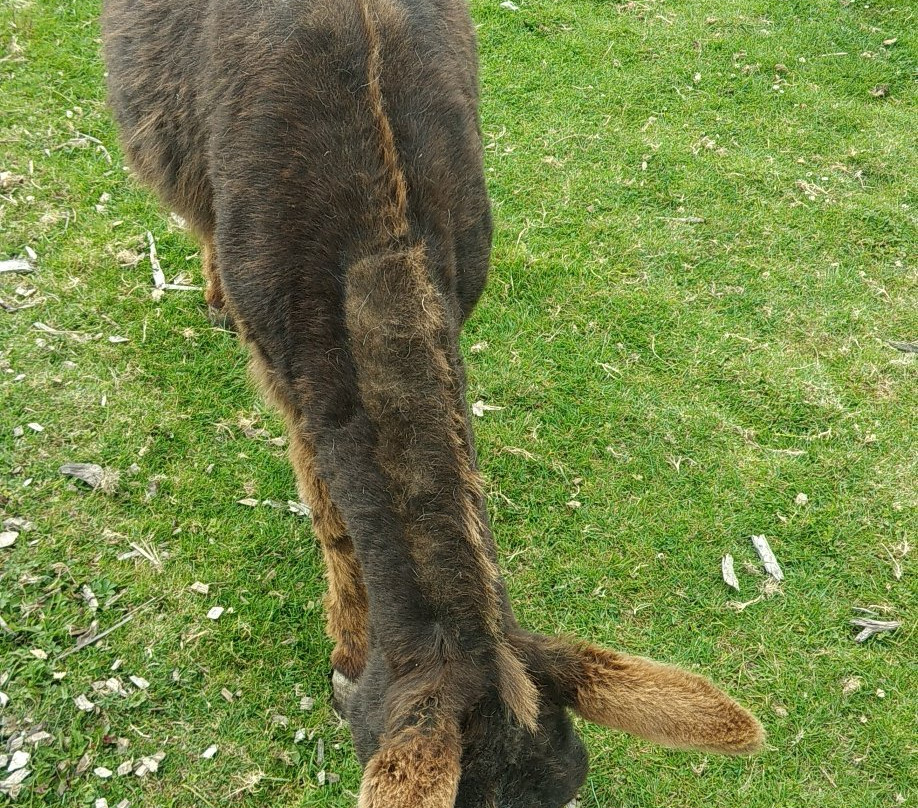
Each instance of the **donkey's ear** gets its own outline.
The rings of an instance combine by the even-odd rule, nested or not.
[[[453,808],[460,778],[461,741],[458,727],[452,719],[436,721],[436,726],[406,728],[385,741],[369,761],[364,771],[357,808]]]
[[[574,663],[568,670],[571,707],[588,720],[672,747],[697,749],[726,754],[750,754],[762,749],[765,735],[761,725],[752,715],[705,679],[676,667],[610,651],[586,644],[573,645]]]
[[[543,683],[557,689],[556,696],[587,720],[672,747],[697,749],[728,754],[750,754],[761,749],[765,738],[763,728],[753,716],[705,679],[675,667],[607,650],[585,643],[572,643],[559,638],[530,634],[522,647],[533,669],[540,672]]]

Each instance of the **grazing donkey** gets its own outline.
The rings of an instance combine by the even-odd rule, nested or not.
[[[201,243],[208,303],[231,316],[263,387],[285,417],[301,496],[309,503],[328,571],[327,615],[336,690],[364,768],[360,808],[558,808],[574,796],[586,776],[586,755],[567,710],[592,721],[668,745],[735,754],[756,751],[764,732],[754,718],[704,679],[675,668],[588,645],[530,633],[517,625],[497,565],[465,399],[465,373],[457,336],[485,285],[492,233],[477,112],[477,65],[474,29],[464,0],[105,0],[103,27],[110,99],[130,165],[189,225]]]

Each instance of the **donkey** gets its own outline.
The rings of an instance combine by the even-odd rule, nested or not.
[[[498,566],[467,409],[458,334],[483,290],[488,267],[492,227],[483,171],[474,26],[464,0],[105,0],[102,19],[109,97],[128,161],[139,178],[185,219],[200,242],[209,306],[231,316],[263,388],[284,415],[299,491],[309,506],[328,572],[327,622],[336,695],[364,769],[358,804],[362,808],[557,808],[572,799],[586,778],[586,754],[568,713],[671,746],[734,754],[754,753],[765,737],[758,721],[709,682],[683,670],[583,643],[526,632],[515,620]]]

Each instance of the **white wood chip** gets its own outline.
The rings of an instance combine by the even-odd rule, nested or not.
[[[145,690],[149,688],[150,684],[147,680],[142,677],[134,675],[130,675],[128,678],[137,688],[141,690]]]
[[[209,594],[209,585],[200,581],[196,581],[188,587],[191,591],[205,596]]]
[[[109,808],[107,800],[108,799],[102,798],[95,799],[94,808]]]
[[[129,759],[124,761],[117,767],[116,772],[117,776],[124,776],[131,773],[133,766],[133,760]]]
[[[306,737],[306,730],[301,728],[296,731],[294,735],[294,743],[296,744],[302,742]]]
[[[95,708],[95,704],[84,695],[81,694],[74,698],[74,705],[80,710],[86,712],[92,712]]]
[[[894,631],[901,627],[901,622],[897,621],[881,621],[865,618],[855,618],[850,621],[852,625],[862,629],[855,638],[856,643],[863,643],[871,637],[877,634]]]
[[[130,808],[130,801],[126,799],[122,799],[117,805],[116,808]]]
[[[795,500],[795,504],[800,507],[805,506],[808,502],[808,495],[802,492],[801,492],[796,495]]]
[[[161,289],[166,284],[166,279],[157,256],[155,241],[152,232],[146,231],[149,247],[149,256],[152,272],[154,288]]]
[[[0,260],[0,273],[27,273],[35,271],[34,265],[28,260],[24,259],[8,259],[6,260]]]
[[[731,554],[725,554],[722,559],[722,576],[725,583],[730,587],[739,592],[740,588],[739,583],[734,568],[734,560]]]
[[[30,532],[34,527],[33,523],[21,517],[11,517],[4,520],[2,524],[3,531],[4,530],[23,532]]]
[[[304,696],[300,701],[299,708],[303,711],[310,711],[314,708],[315,702],[314,698],[308,696]]]
[[[207,618],[215,621],[219,619],[225,611],[224,607],[220,606],[213,606],[207,613]]]
[[[154,755],[140,758],[134,772],[137,777],[145,777],[148,773],[157,773],[160,762],[165,758],[165,752],[159,752]]]
[[[4,708],[8,705],[10,700],[8,695],[4,692],[0,691],[0,708]]]
[[[505,408],[501,406],[489,405],[480,399],[472,404],[472,413],[477,417],[483,417],[486,411],[499,411]]]
[[[44,431],[44,427],[40,424],[36,422],[30,422],[26,425],[32,430],[39,433]]]
[[[108,338],[108,341],[112,344],[120,344],[125,343],[129,341],[129,339],[123,336],[113,335]]]
[[[89,586],[85,584],[81,588],[81,595],[90,610],[94,612],[98,610],[98,600]]]
[[[0,548],[4,548],[11,547],[16,541],[19,535],[19,533],[15,531],[4,531],[0,533]]]
[[[767,573],[773,577],[776,581],[780,581],[784,579],[784,574],[765,536],[763,535],[752,535],[751,539]]]
[[[93,772],[96,776],[102,779],[106,779],[110,778],[113,774],[112,770],[102,766],[94,768]]]
[[[7,768],[8,772],[14,772],[27,766],[30,759],[30,753],[20,750],[13,752]]]
[[[17,787],[32,773],[29,769],[24,768],[18,770],[2,781],[0,781],[0,792],[4,791],[8,791],[12,797],[18,791]]]
[[[92,488],[97,488],[102,484],[105,474],[104,469],[97,464],[87,463],[68,463],[60,466],[60,473],[66,476],[74,477],[84,482]]]
[[[48,659],[48,654],[42,649],[38,648],[30,649],[30,654],[37,659],[44,661]]]
[[[289,511],[299,516],[308,517],[311,515],[311,509],[304,503],[292,500],[288,500],[288,507]]]
[[[206,759],[211,759],[217,754],[218,750],[218,745],[209,745],[200,756],[201,758]]]
[[[237,504],[243,505],[249,507],[255,507],[259,505],[259,500],[254,498],[242,498],[244,499],[237,500]]]
[[[39,731],[34,731],[27,735],[25,739],[26,743],[37,746],[45,742],[53,740],[53,736],[49,733],[43,730],[37,730]]]

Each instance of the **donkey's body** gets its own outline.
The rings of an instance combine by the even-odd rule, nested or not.
[[[190,225],[202,243],[209,302],[232,315],[264,386],[283,412],[291,436],[291,458],[325,556],[329,578],[328,618],[334,669],[355,687],[344,706],[365,771],[362,806],[491,806],[495,808],[556,808],[572,797],[586,774],[586,757],[565,710],[570,706],[589,718],[667,743],[732,752],[752,751],[762,740],[757,722],[703,679],[643,660],[527,633],[517,626],[500,579],[469,427],[458,333],[485,285],[491,233],[478,118],[474,29],[462,0],[347,0],[254,2],[250,0],[107,0],[103,19],[110,97],[131,165]]]

